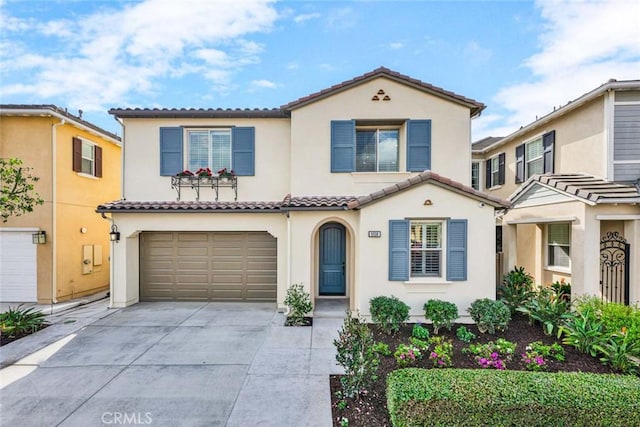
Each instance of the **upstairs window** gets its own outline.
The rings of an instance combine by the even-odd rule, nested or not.
[[[471,185],[473,189],[478,190],[480,189],[480,163],[478,162],[472,162],[471,175]]]
[[[536,174],[540,174],[544,173],[543,154],[543,150],[542,137],[530,142],[525,145],[526,173],[526,177],[527,179]]]
[[[89,141],[75,137],[72,138],[73,154],[73,171],[86,175],[98,177],[102,177],[102,148],[99,146]]]
[[[411,277],[440,277],[442,272],[442,224],[439,222],[411,222],[411,240]]]
[[[486,165],[486,180],[485,185],[487,189],[500,185],[504,184],[505,170],[505,153],[502,153],[487,160]]]
[[[232,149],[231,144],[231,129],[222,130],[216,129],[217,130],[197,131],[188,131],[188,151],[187,170],[195,171],[201,168],[209,168],[214,172],[224,168],[231,170],[232,163],[231,158]]]
[[[397,172],[399,169],[399,157],[398,152],[399,142],[399,131],[396,129],[356,129],[356,172]]]

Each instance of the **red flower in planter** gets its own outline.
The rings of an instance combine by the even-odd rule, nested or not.
[[[201,177],[211,177],[212,175],[210,168],[201,168],[196,171],[195,175]]]
[[[182,177],[190,176],[194,176],[194,173],[189,170],[185,170],[179,173],[175,175],[177,176]]]

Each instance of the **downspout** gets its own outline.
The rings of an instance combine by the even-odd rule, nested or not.
[[[286,282],[287,289],[291,284],[291,264],[292,266],[291,257],[291,224],[290,213],[288,210],[285,215],[287,219],[287,269]]]
[[[57,303],[56,293],[57,295],[57,213],[57,132],[57,127],[66,124],[66,119],[60,119],[60,122],[52,124],[52,137],[51,141],[52,147],[52,225],[52,288],[51,304]]]

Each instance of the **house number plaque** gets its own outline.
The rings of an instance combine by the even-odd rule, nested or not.
[[[368,231],[368,237],[373,238],[380,238],[381,236],[381,231]]]

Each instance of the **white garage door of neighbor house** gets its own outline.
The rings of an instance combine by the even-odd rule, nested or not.
[[[36,302],[37,298],[37,245],[32,243],[32,235],[33,231],[12,231],[0,230],[0,302]]]

